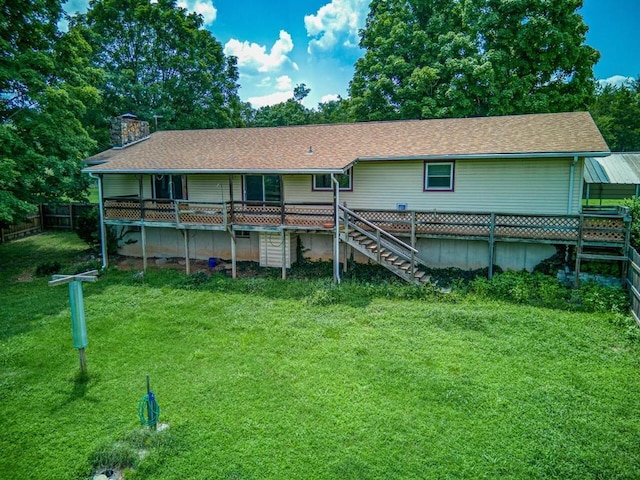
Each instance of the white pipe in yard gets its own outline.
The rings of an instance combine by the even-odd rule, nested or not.
[[[99,209],[100,232],[101,236],[101,245],[102,267],[104,270],[108,265],[107,246],[106,241],[107,243],[106,227],[104,223],[103,195],[102,179],[101,175],[96,176],[89,172],[89,176],[98,180]]]
[[[568,205],[568,209],[567,214],[572,215],[573,203],[574,182],[575,176],[575,168],[578,162],[578,156],[574,155],[572,162],[570,166],[569,190]]]

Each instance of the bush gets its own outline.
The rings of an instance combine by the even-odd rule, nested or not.
[[[82,215],[79,216],[76,222],[76,232],[79,238],[93,248],[97,248],[100,244],[99,212],[97,207],[84,211]]]
[[[57,274],[61,271],[62,267],[61,263],[57,261],[50,261],[48,262],[43,262],[37,265],[35,274],[38,276],[47,276]]]
[[[599,312],[622,313],[627,311],[629,306],[628,296],[622,288],[602,285],[592,282],[583,283],[579,289],[573,290],[559,282],[556,278],[538,273],[531,274],[527,272],[506,272],[495,276],[490,280],[478,277],[470,283],[469,291],[482,297],[505,301],[544,307],[591,312]]]
[[[101,243],[100,230],[100,218],[98,208],[93,208],[86,211],[78,218],[76,224],[76,232],[79,238],[85,242],[93,249],[98,249]],[[129,232],[129,229],[123,228],[119,236],[114,226],[107,226],[107,253],[110,255],[117,255],[119,246],[125,237]],[[126,243],[134,243],[130,239],[123,242]]]

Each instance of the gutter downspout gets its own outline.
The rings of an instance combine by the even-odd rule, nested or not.
[[[570,168],[569,188],[568,205],[567,214],[570,215],[572,214],[573,206],[574,180],[575,178],[575,168],[578,162],[579,158],[577,155],[574,155]]]
[[[334,236],[334,260],[333,264],[334,272],[334,281],[339,285],[341,281],[340,276],[339,246],[339,222],[340,218],[339,211],[339,183],[335,177],[333,173],[330,174],[331,180],[335,188],[334,193],[334,227],[335,231]]]
[[[100,227],[101,245],[102,269],[106,269],[108,266],[107,246],[106,243],[107,240],[106,235],[106,227],[104,223],[104,213],[103,196],[102,179],[102,175],[96,175],[89,173],[90,178],[98,179],[99,210]]]

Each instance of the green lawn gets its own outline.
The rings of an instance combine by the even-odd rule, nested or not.
[[[144,479],[493,479],[497,478],[618,479],[640,478],[640,345],[626,315],[607,313],[579,313],[496,301],[462,294],[419,296],[414,288],[343,283],[338,289],[325,280],[229,279],[215,276],[198,286],[204,278],[163,271],[137,281],[131,272],[112,271],[84,287],[89,339],[87,351],[88,378],[78,376],[78,354],[72,347],[67,288],[47,286],[48,277],[28,278],[39,262],[57,260],[68,266],[82,261],[83,248],[71,234],[41,235],[0,246],[0,406],[0,479],[50,478],[61,479],[89,478],[94,466],[106,461],[138,464],[125,478]],[[141,431],[135,408],[145,389],[145,374],[149,374],[169,430],[150,435]]]

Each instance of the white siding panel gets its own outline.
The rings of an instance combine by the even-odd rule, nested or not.
[[[206,202],[224,202],[229,201],[229,182],[228,175],[189,175],[187,178],[188,200]]]
[[[285,256],[286,268],[290,268],[292,263],[296,260],[294,258],[295,252],[295,244],[297,237],[292,237],[291,233],[286,233],[284,237],[284,248],[283,245],[283,237],[278,233],[272,233],[260,232],[260,266],[267,267],[282,267],[282,263],[283,247],[285,250]]]
[[[359,163],[354,169],[354,192],[340,192],[341,202],[346,202],[351,208],[394,209],[398,203],[406,203],[408,209],[453,211],[543,214],[566,214],[568,206],[570,167],[572,159],[517,159],[513,160],[456,160],[455,165],[454,191],[441,191],[425,192],[423,187],[424,165],[423,161],[399,162],[381,162]],[[581,168],[579,164],[575,169],[574,188],[574,210],[576,212],[580,194]]]
[[[106,197],[131,196],[139,196],[139,184],[136,175],[116,174],[103,175],[103,196]]]
[[[191,259],[205,260],[211,257],[227,260],[231,260],[231,239],[228,232],[200,230],[190,230],[189,235],[189,246]],[[146,227],[147,253],[149,258],[162,258],[172,257],[183,258],[185,254],[183,234],[178,229]],[[236,238],[236,252],[238,261],[258,261],[259,255],[258,234],[252,234],[250,238]],[[133,243],[122,245],[119,250],[119,254],[126,256],[142,257],[141,233],[137,231],[126,236],[127,240],[133,240]]]

